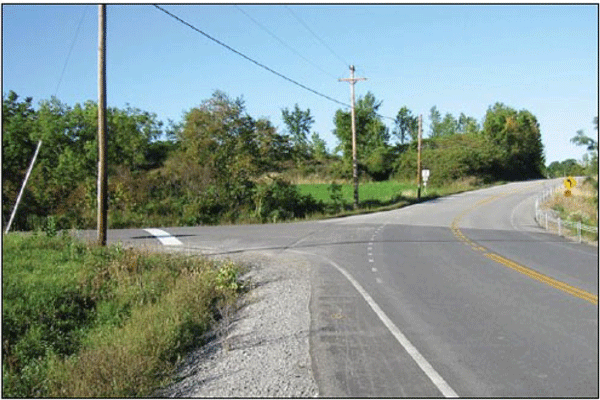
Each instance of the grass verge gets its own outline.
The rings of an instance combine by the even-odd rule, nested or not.
[[[168,383],[179,359],[192,348],[201,345],[206,332],[236,300],[242,288],[238,281],[239,267],[229,262],[215,262],[169,254],[151,253],[114,246],[103,248],[83,243],[66,235],[57,236],[8,234],[4,236],[3,253],[3,397],[123,397],[148,396],[157,388]]]
[[[575,187],[571,190],[572,195],[567,198],[564,194],[564,190],[557,191],[547,202],[545,206],[557,212],[562,220],[576,223],[580,222],[585,225],[598,227],[597,192],[590,180],[586,180],[582,184]],[[589,240],[593,242],[598,242],[598,234],[584,231],[582,231],[582,235]],[[576,230],[572,228],[565,228],[571,230],[573,235],[576,235]]]

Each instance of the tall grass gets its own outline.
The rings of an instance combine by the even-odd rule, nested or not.
[[[572,222],[580,222],[583,224],[591,226],[598,226],[597,192],[591,181],[586,181],[571,190],[572,195],[568,197],[564,195],[564,190],[556,192],[548,201],[545,206],[557,211],[562,219]],[[598,234],[588,233],[584,231],[583,234],[587,236],[594,241],[598,240]]]
[[[7,397],[117,397],[148,396],[155,389],[168,381],[179,358],[192,347],[202,344],[203,336],[224,310],[233,304],[241,288],[237,281],[238,267],[228,262],[216,263],[201,259],[123,249],[117,246],[102,248],[85,244],[65,235],[59,236],[9,234],[4,237],[3,270],[3,395]]]

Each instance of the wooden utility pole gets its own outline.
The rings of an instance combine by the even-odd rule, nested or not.
[[[107,181],[106,150],[107,146],[106,131],[106,64],[105,60],[106,40],[106,4],[99,5],[98,22],[98,27],[99,31],[98,38],[98,94],[99,98],[98,103],[98,198],[98,221],[97,225],[98,233],[98,243],[101,247],[106,245],[107,237]]]
[[[417,167],[417,178],[418,186],[417,195],[417,199],[420,200],[421,196],[421,184],[422,180],[421,173],[422,175],[421,157],[422,135],[422,115],[419,115],[418,122],[418,144]]]
[[[352,140],[353,171],[354,191],[354,209],[358,208],[359,201],[358,188],[358,170],[357,165],[356,142],[355,112],[355,99],[354,88],[355,82],[360,81],[366,80],[366,78],[354,78],[354,74],[355,70],[354,65],[351,65],[350,68],[351,77],[349,78],[339,79],[339,81],[345,81],[350,82],[351,88],[351,118]]]

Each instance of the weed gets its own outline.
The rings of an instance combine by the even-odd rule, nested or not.
[[[147,396],[157,387],[168,381],[175,364],[189,349],[202,343],[202,336],[218,318],[229,318],[242,285],[238,282],[239,270],[233,263],[216,264],[202,259],[185,258],[167,254],[155,254],[113,246],[107,248],[84,244],[64,235],[59,236],[10,234],[5,236],[3,260],[3,395],[10,397],[118,397]]]

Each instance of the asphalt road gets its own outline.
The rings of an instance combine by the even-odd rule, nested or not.
[[[534,197],[549,181],[531,181],[506,185],[447,197],[393,211],[337,219],[289,224],[172,228],[163,229],[183,243],[180,248],[212,255],[223,255],[251,251],[300,254],[311,261],[311,357],[320,397],[598,397],[598,251],[596,247],[575,243],[544,232],[534,223]],[[143,229],[109,231],[109,240],[140,245],[160,244],[156,238]]]

